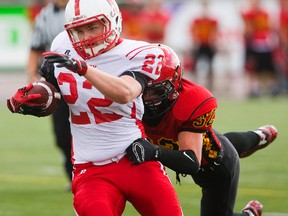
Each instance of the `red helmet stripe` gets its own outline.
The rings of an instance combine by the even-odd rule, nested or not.
[[[80,14],[80,0],[75,0],[74,11],[75,9],[75,16],[81,15]]]
[[[112,9],[112,11],[114,14],[119,13],[118,7],[115,1],[113,0],[107,0]]]

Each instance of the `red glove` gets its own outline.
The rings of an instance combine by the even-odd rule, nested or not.
[[[64,67],[73,72],[77,73],[81,76],[85,75],[88,69],[87,63],[86,62],[81,60],[77,60],[73,58],[66,56],[68,55],[61,54],[54,52],[46,52],[42,54],[48,62],[54,64],[54,63],[58,63],[57,67]]]
[[[9,110],[13,113],[29,114],[31,113],[27,113],[21,108],[29,106],[30,107],[35,107],[37,110],[37,107],[41,109],[41,108],[45,106],[45,104],[36,104],[30,101],[41,97],[41,94],[27,94],[28,91],[33,88],[33,84],[31,83],[25,87],[18,89],[14,96],[9,99],[7,99],[7,106]]]

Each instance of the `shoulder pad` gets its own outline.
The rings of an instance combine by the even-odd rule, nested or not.
[[[186,121],[194,119],[217,108],[217,101],[210,91],[203,87],[189,81],[185,79],[183,79],[181,92],[173,108],[173,114],[178,120],[182,121]]]
[[[160,47],[156,44],[151,44],[148,43],[144,44],[140,44],[140,46],[135,47],[130,51],[128,52],[126,56],[133,68],[133,71],[137,71],[154,80],[158,78],[160,75],[160,70],[159,66],[164,56],[163,50],[159,48]]]
[[[71,50],[73,49],[72,44],[66,31],[65,30],[61,32],[54,38],[54,39],[51,45],[50,51],[55,52],[61,53],[65,53],[67,50]]]

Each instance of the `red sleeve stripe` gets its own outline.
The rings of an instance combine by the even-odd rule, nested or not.
[[[140,130],[142,135],[142,138],[146,138],[146,134],[145,131],[144,126],[141,120],[137,119],[136,114],[136,104],[134,101],[131,114],[131,118],[136,120],[136,124]]]
[[[159,46],[157,45],[144,45],[146,46],[142,46],[135,49],[131,51],[127,54],[126,55],[127,58],[129,55],[133,55],[128,59],[131,60],[141,52],[145,50],[153,48]]]

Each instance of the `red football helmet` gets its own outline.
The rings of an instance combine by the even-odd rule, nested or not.
[[[114,0],[70,0],[66,6],[65,17],[66,21],[65,28],[69,36],[71,41],[74,48],[80,56],[84,59],[90,59],[104,52],[116,42],[120,36],[122,28],[122,20],[118,5]],[[90,25],[95,22],[98,22],[102,24],[104,28],[102,33],[85,39],[84,40],[80,40],[77,33],[77,27],[86,26]]]
[[[172,49],[167,46],[159,45],[164,53],[164,57],[162,62],[160,74],[159,78],[155,80],[151,80],[147,85],[143,93],[143,99],[146,111],[147,109],[154,112],[152,113],[157,116],[167,111],[174,103],[178,97],[181,87],[182,71],[180,60],[176,54]]]

